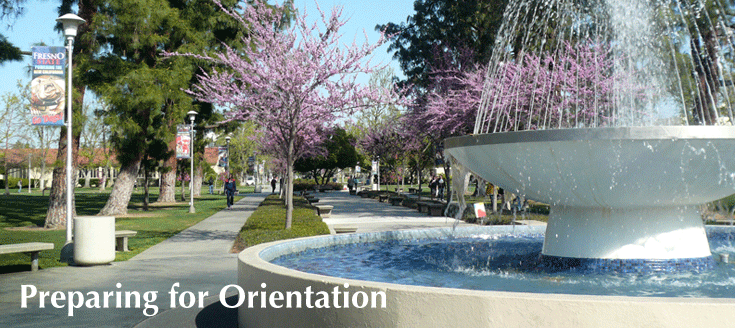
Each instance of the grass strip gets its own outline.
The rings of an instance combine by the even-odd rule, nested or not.
[[[284,200],[275,195],[269,195],[260,205],[248,219],[240,231],[233,248],[232,252],[239,252],[248,247],[267,242],[286,239],[319,235],[330,234],[329,230],[327,226],[315,212],[312,206],[302,197],[294,197],[294,206],[292,226],[291,229],[285,229],[286,208],[284,204]]]

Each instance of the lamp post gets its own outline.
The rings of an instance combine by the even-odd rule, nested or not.
[[[195,138],[194,129],[194,122],[197,112],[192,110],[187,113],[190,120],[190,165],[191,168],[190,173],[190,204],[189,213],[195,213],[194,200],[193,184],[194,180],[194,150],[193,152],[194,144],[194,136]]]
[[[67,138],[66,179],[66,243],[69,244],[72,240],[72,231],[73,227],[72,218],[73,211],[72,204],[73,191],[72,178],[72,124],[73,120],[72,103],[72,59],[73,43],[79,25],[86,21],[75,14],[68,13],[59,17],[55,20],[62,24],[67,43],[68,60],[67,63],[67,86],[66,90],[67,94]]]
[[[230,165],[231,154],[230,153],[230,143],[231,137],[227,136],[225,138],[227,150],[227,160],[225,168],[226,168],[226,179],[229,179]]]

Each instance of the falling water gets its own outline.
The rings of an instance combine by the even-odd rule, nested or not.
[[[708,1],[694,0],[520,0],[509,3],[494,46],[494,52],[488,67],[485,86],[475,128],[474,134],[535,129],[575,128],[615,126],[688,125],[707,125],[728,124],[733,121],[730,98],[733,93],[732,72],[734,68],[733,28],[728,27],[735,8],[719,0]]]

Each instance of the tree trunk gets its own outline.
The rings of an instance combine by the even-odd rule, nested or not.
[[[149,182],[150,178],[149,171],[148,169],[145,169],[144,180],[144,190],[143,209],[144,211],[148,211],[149,199]]]
[[[123,215],[127,214],[127,209],[139,171],[142,159],[142,154],[140,154],[126,166],[122,167],[111,192],[107,202],[98,215],[106,215],[108,216]]]
[[[39,190],[39,191],[43,192],[43,190],[46,186],[46,182],[44,178],[46,170],[46,168],[45,151],[44,154],[42,162],[41,174],[39,180],[40,185]]]
[[[59,145],[57,154],[56,165],[53,171],[52,180],[52,185],[49,195],[49,203],[47,215],[44,225],[45,228],[54,229],[58,229],[66,227],[66,160],[67,145],[66,140],[67,128],[62,128],[59,135]],[[74,133],[72,137],[72,169],[76,166],[79,142],[79,133]],[[75,205],[75,201],[73,193],[76,185],[73,181],[72,186],[72,218],[76,216]],[[76,108],[81,107],[77,104]]]
[[[175,203],[176,201],[175,195],[176,191],[176,171],[177,161],[175,155],[164,161],[162,171],[166,172],[161,175],[161,182],[159,188],[159,195],[156,203]],[[175,153],[175,139],[168,143],[168,150]]]
[[[107,170],[103,168],[101,176],[99,180],[99,192],[103,192],[105,189],[106,182],[107,178]]]
[[[287,162],[287,178],[288,176],[286,195],[286,216],[285,229],[290,229],[292,225],[293,217],[293,190],[294,168],[294,142],[292,137],[289,141],[288,147]]]
[[[186,193],[185,189],[186,181],[185,182],[182,178],[181,185],[181,200],[182,202],[186,201]]]
[[[85,175],[85,179],[84,188],[90,188],[91,170],[87,169]]]
[[[4,161],[4,173],[5,171],[4,177],[4,181],[5,189],[4,193],[5,195],[9,195],[9,174],[7,162],[9,156],[6,155]],[[6,140],[6,150],[8,149],[7,142]]]
[[[194,195],[196,197],[200,197],[201,195],[201,189],[203,181],[203,168],[200,166],[195,169],[195,175],[193,179],[191,180],[193,181]]]

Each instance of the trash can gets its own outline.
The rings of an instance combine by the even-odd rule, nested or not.
[[[109,216],[77,216],[74,221],[74,263],[78,265],[87,266],[94,265],[107,264],[111,262],[115,259],[115,217]]]

